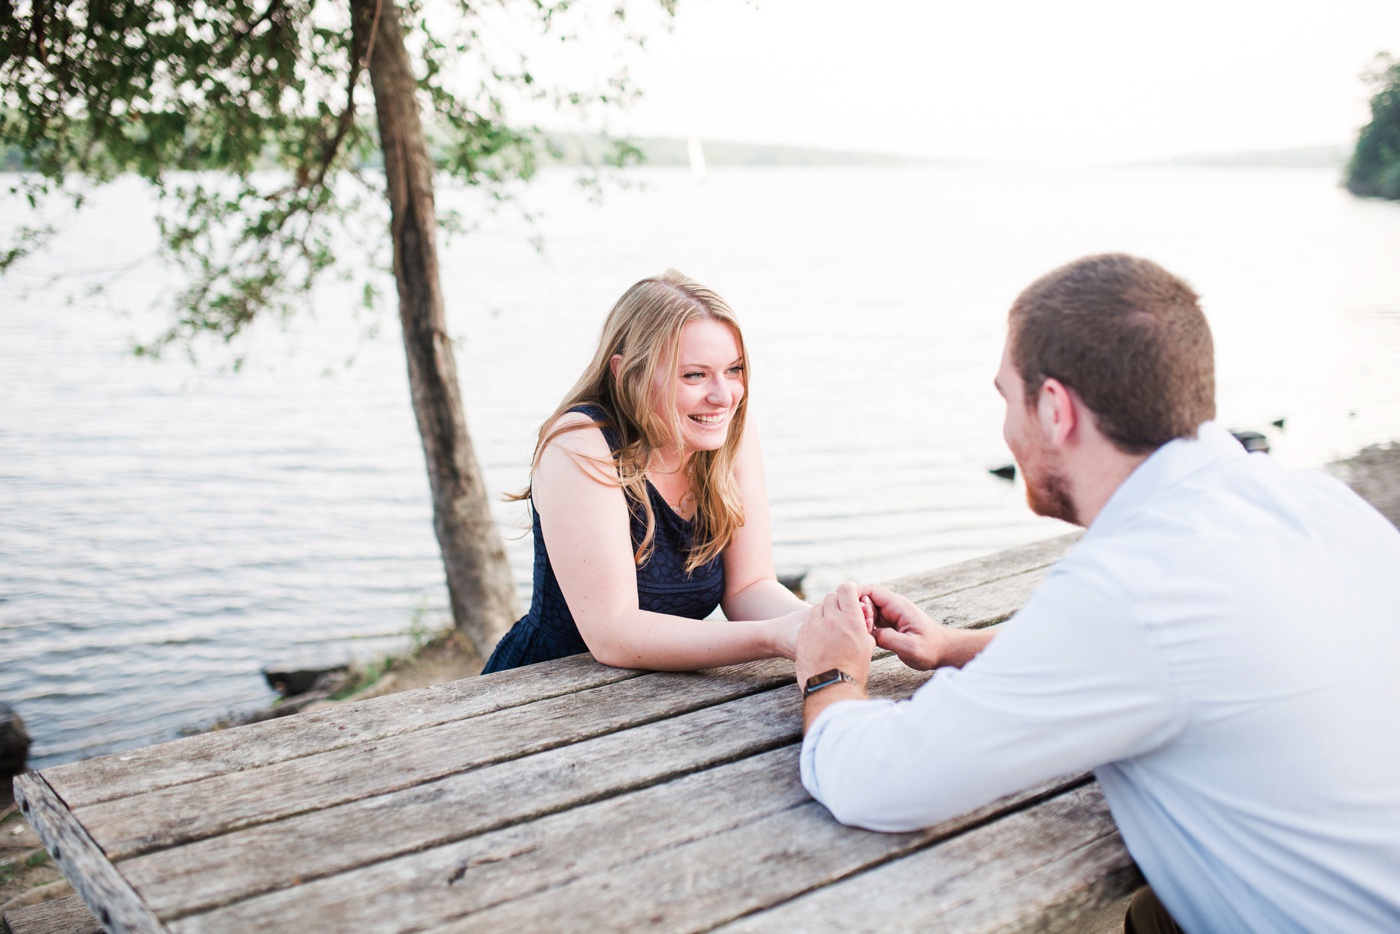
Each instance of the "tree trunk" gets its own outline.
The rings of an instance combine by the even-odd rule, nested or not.
[[[420,117],[415,82],[394,0],[352,0],[356,54],[370,53],[368,63],[375,100],[390,208],[394,268],[413,404],[425,453],[433,500],[435,529],[442,552],[455,627],[468,637],[483,660],[517,615],[514,590],[501,536],[492,518],[480,469],[467,432],[451,341],[446,326],[436,248],[436,222],[432,165]]]

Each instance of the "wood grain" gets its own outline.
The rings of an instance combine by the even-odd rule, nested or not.
[[[1067,902],[1130,863],[1097,784],[1090,783],[942,843],[850,877],[719,929],[731,934],[763,932],[936,930],[966,934],[996,931],[1023,923],[1036,930],[1046,911]],[[1109,889],[1117,891],[1123,882],[1110,880]]]
[[[645,672],[601,666],[587,654],[522,668],[306,713],[291,719],[280,719],[204,734],[146,748],[46,769],[45,777],[71,807],[77,808],[222,774],[246,770],[444,724],[640,676]],[[892,581],[887,585],[919,603],[1045,568],[1064,555],[1081,533],[1072,534]],[[1014,601],[998,609],[1003,619],[1021,605]]]
[[[29,771],[16,778],[14,784],[16,801],[29,824],[35,830],[50,856],[103,927],[112,934],[154,934],[167,931],[112,864],[40,774]]]
[[[1023,606],[1035,588],[1042,582],[1049,571],[1047,567],[1021,573],[980,586],[929,599],[918,601],[918,605],[933,620],[955,628],[983,628],[1003,622]]]
[[[439,931],[645,929],[698,932],[820,887],[967,830],[1009,810],[1014,810],[1085,780],[1082,776],[1054,781],[1005,798],[937,826],[912,833],[883,834],[842,826],[820,805],[813,801],[726,832],[665,850],[604,873],[593,874],[537,894],[516,899],[435,929]],[[800,923],[786,930],[806,930]]]
[[[917,603],[971,588],[993,583],[1006,578],[1047,568],[1064,557],[1083,534],[1082,530],[952,565],[895,579],[886,583],[887,587],[905,595]]]
[[[609,668],[579,657],[390,696],[57,768],[30,778],[24,799],[44,842],[85,900],[106,912],[109,929],[194,934],[239,930],[703,929],[726,924],[737,930],[806,929],[886,929],[957,921],[956,930],[998,930],[1026,923],[1018,904],[1045,929],[1072,930],[1074,919],[1137,883],[1096,787],[1076,788],[1086,776],[1047,783],[926,831],[888,835],[841,827],[801,789],[796,771],[801,712],[790,661],[770,660],[697,673],[651,673]],[[957,627],[993,626],[1014,613],[1079,536],[1075,534],[890,583],[938,620]],[[872,666],[873,696],[907,697],[927,678],[886,656]],[[892,913],[862,894],[908,883],[915,895],[895,895]]]
[[[790,686],[679,716],[395,792],[133,858],[121,863],[122,871],[162,919],[169,920],[413,852],[422,851],[649,786],[797,742],[802,726],[797,688]],[[877,662],[871,682],[872,694],[905,697],[927,678],[890,658]]]
[[[582,655],[506,672],[444,684],[196,736],[118,754],[45,769],[44,776],[71,807],[78,808],[227,773],[237,772],[423,729],[641,676],[645,672],[605,667]]]
[[[15,909],[6,913],[3,920],[5,934],[102,934],[102,927],[77,894],[66,897]]]
[[[791,682],[791,662],[773,661],[739,672],[655,673],[451,723],[154,791],[139,797],[139,807],[126,798],[74,810],[114,861],[358,799],[368,798],[719,703]]]
[[[4,914],[4,931],[8,934],[102,934],[102,927],[77,895],[70,895],[63,898],[17,908]]]
[[[427,928],[518,897],[626,863],[642,855],[704,837],[810,801],[797,776],[798,746],[788,746],[637,791],[461,841],[275,892],[169,923],[176,934],[201,934],[272,929],[311,930],[321,927],[375,934]]]

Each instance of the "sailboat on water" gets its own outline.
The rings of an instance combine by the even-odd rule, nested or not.
[[[707,177],[707,169],[701,141],[698,136],[693,135],[688,138],[687,150],[689,162],[692,174],[696,181],[701,182],[705,181]]]

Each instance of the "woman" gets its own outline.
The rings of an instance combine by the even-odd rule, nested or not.
[[[777,582],[772,559],[766,491],[758,439],[746,423],[748,375],[742,337],[731,309],[716,293],[671,270],[632,285],[610,312],[592,363],[539,433],[529,489],[520,497],[531,499],[535,548],[534,587],[530,611],[504,636],[485,667],[487,673],[588,651],[603,664],[659,670],[692,670],[775,656],[793,658],[796,632],[811,609]],[[718,604],[728,620],[705,620]]]

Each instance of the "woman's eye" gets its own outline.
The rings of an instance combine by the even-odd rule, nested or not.
[[[744,366],[741,364],[729,368],[728,373],[734,376],[742,375],[744,371]]]
[[[703,372],[694,372],[684,373],[682,378],[689,380],[696,380],[703,379],[705,375]]]

